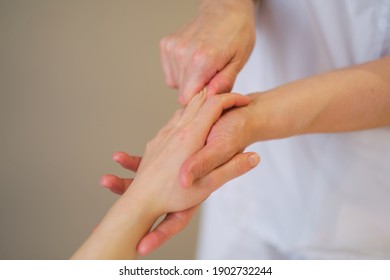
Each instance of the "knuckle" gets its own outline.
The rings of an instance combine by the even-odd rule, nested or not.
[[[171,119],[170,123],[172,123],[172,125],[176,125],[177,122],[181,117],[184,111],[184,110],[185,109],[181,108],[177,110],[176,110],[174,114]]]
[[[177,44],[176,43],[175,49],[175,53],[176,57],[180,60],[184,59],[188,54],[190,51],[190,49],[185,43],[181,42]]]
[[[199,49],[195,51],[193,55],[193,61],[194,65],[207,65],[208,60],[208,56],[207,51],[206,51],[202,49]]]
[[[219,80],[215,81],[219,93],[223,93],[230,92],[232,88],[234,81],[234,77],[233,77],[226,75],[222,75],[217,79]]]
[[[163,37],[160,41],[159,43],[160,49],[161,50],[163,51],[167,49],[168,42],[170,39],[170,37],[166,36],[167,37]]]
[[[184,229],[189,223],[190,222],[190,218],[186,215],[182,213],[178,213],[176,216],[176,218],[178,225],[178,230],[180,231]]]
[[[188,169],[189,170],[191,170],[191,172],[193,175],[193,177],[194,181],[200,179],[209,173],[210,165],[207,160],[198,156],[196,156],[192,159],[194,160],[189,164]]]
[[[146,149],[147,151],[152,149],[154,145],[154,140],[151,140],[147,142],[145,147],[145,151]]]
[[[164,48],[166,44],[166,39],[167,41],[166,37],[162,37],[164,38],[160,39],[159,44],[159,46],[161,50],[164,49]]]
[[[167,85],[168,86],[172,88],[177,88],[177,84],[171,77],[167,77],[166,76],[165,81]]]
[[[191,137],[191,132],[192,134],[193,129],[191,124],[187,124],[182,126],[178,129],[178,137],[180,141],[185,141]]]
[[[179,139],[184,141],[188,136],[188,131],[186,127],[184,126],[185,127],[181,127],[178,132],[178,137]]]
[[[247,169],[246,166],[246,162],[241,159],[236,159],[235,162],[235,171],[237,176],[241,175],[245,173]]]
[[[171,52],[174,50],[177,43],[177,39],[173,36],[172,35],[168,35],[160,40],[160,49],[161,51],[170,53]]]
[[[199,167],[195,173],[196,177],[199,178],[203,177],[205,175],[209,172],[210,167],[209,163],[205,160],[201,160],[198,165]]]

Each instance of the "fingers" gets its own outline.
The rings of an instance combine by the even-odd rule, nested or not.
[[[206,55],[202,56],[205,57],[199,59],[188,67],[184,73],[182,79],[179,84],[179,100],[180,104],[185,105],[190,101],[193,96],[204,88],[205,88],[208,83],[214,76],[217,72],[215,66],[210,63],[211,59],[206,57]]]
[[[142,157],[136,156],[131,156],[124,152],[117,152],[112,155],[113,160],[120,164],[123,168],[136,172],[142,159]]]
[[[249,104],[250,98],[246,96],[238,94],[225,94],[216,96],[206,99],[206,94],[204,89],[199,94],[195,95],[183,112],[180,119],[177,123],[178,127],[182,127],[185,128],[185,125],[191,123],[190,131],[195,127],[197,132],[195,136],[200,139],[204,139],[203,144],[212,126],[219,118],[223,112],[225,110],[235,106],[243,106]]]
[[[207,145],[198,152],[185,161],[180,170],[179,177],[180,183],[182,187],[187,188],[191,186],[194,181],[205,176],[207,174],[233,157],[234,153],[226,150],[226,149],[221,154],[221,148],[223,144],[222,142],[220,145],[212,144]]]
[[[169,86],[179,89],[179,101],[183,106],[187,105],[191,98],[203,88],[211,83],[211,88],[209,96],[230,91],[233,85],[236,76],[247,60],[253,48],[255,40],[255,25],[252,6],[242,9],[242,1],[230,1],[227,5],[214,1],[208,1],[209,8],[201,8],[197,17],[178,31],[160,40],[160,55],[166,81]],[[231,5],[239,5],[238,9]]]
[[[205,63],[210,64],[204,52],[200,55],[195,55],[195,50],[194,43],[191,39],[181,35],[180,32],[177,34],[165,37],[160,42],[160,58],[167,85],[173,88],[179,88],[179,103],[185,106],[189,103],[193,96],[201,91],[212,76],[205,77],[209,71],[205,66]]]
[[[246,173],[257,166],[260,161],[260,157],[256,153],[251,152],[247,153],[241,153],[236,155],[229,161],[223,165],[215,169],[208,174],[204,177],[200,179],[197,183],[200,187],[205,187],[207,193],[214,191],[227,182]]]
[[[108,189],[112,192],[116,194],[121,195],[126,191],[131,184],[134,179],[128,178],[120,178],[114,175],[107,174],[102,176],[99,183],[104,187]],[[138,168],[142,158],[137,156],[131,156],[123,152],[116,152],[113,156],[113,160],[119,163],[123,168],[136,172]]]
[[[150,253],[159,247],[175,235],[184,229],[188,224],[198,208],[198,206],[193,207],[184,211],[172,213],[167,214],[161,223],[157,225],[155,229],[147,234],[140,242],[137,248],[138,253],[141,255],[146,255]]]
[[[238,73],[239,72],[241,68],[239,63],[236,63],[232,62],[227,65],[213,77],[212,78],[208,83],[207,88],[207,96],[209,97],[218,94],[231,92]]]
[[[205,62],[196,68],[189,68],[184,75],[184,78],[179,85],[179,102],[184,105],[188,103],[191,99],[195,92],[199,92],[203,88],[207,88],[207,97],[210,97],[214,95],[219,94],[231,92],[236,78],[238,73],[242,67],[238,61],[231,61],[229,62],[218,70],[212,63],[211,65],[211,59],[206,59],[207,62]]]
[[[180,185],[185,188],[190,186],[193,181],[204,176],[212,170],[226,162],[234,155],[238,152],[243,150],[226,145],[219,140],[210,142],[191,157],[184,162],[179,174]],[[210,97],[199,110],[193,122],[198,132],[196,136],[203,140],[209,133],[211,128],[220,117],[223,111],[234,106],[240,106],[247,105],[250,101],[249,97],[237,94],[224,94]],[[224,153],[221,153],[221,148],[223,148]]]
[[[169,38],[170,37],[164,37],[160,42],[160,57],[163,70],[163,71],[165,75],[165,80],[167,85],[172,88],[177,88],[177,83],[174,75],[170,65],[170,60],[167,51],[167,46]]]
[[[185,124],[193,120],[193,119],[196,115],[205,102],[206,100],[206,94],[205,90],[202,90],[202,91],[194,96],[189,103],[182,113],[180,120],[180,124]]]
[[[122,195],[128,188],[131,184],[133,180],[134,179],[128,178],[120,178],[114,175],[108,174],[101,176],[100,182],[101,183],[99,184],[108,189],[112,192],[116,194]]]
[[[232,107],[236,107],[248,105],[250,101],[249,97],[243,95],[231,93],[232,94],[226,94],[213,96],[213,97],[208,99],[204,106],[200,109],[195,120],[194,121],[199,128],[199,132],[209,132],[211,125],[215,123],[219,118],[223,112],[223,111]]]

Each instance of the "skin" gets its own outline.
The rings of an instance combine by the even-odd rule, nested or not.
[[[253,48],[255,37],[254,0],[218,0],[201,0],[198,15],[188,24],[176,32],[163,38],[160,43],[160,55],[167,85],[179,89],[179,102],[185,107],[194,94],[206,87],[207,97],[230,91],[239,72],[247,60]],[[145,255],[153,251],[174,235],[186,227],[198,207],[182,211],[169,213],[157,227],[143,238],[139,244],[138,251],[141,255]],[[102,185],[116,193],[121,194],[125,191],[131,182],[131,178],[119,178],[112,175],[104,175],[101,180]],[[139,160],[135,157],[122,153],[114,155],[114,159],[125,168],[135,172]],[[180,181],[186,181],[185,177]]]
[[[259,162],[259,157],[254,153],[242,153],[238,154],[228,162],[216,168],[207,175],[197,180],[185,188],[180,185],[179,178],[179,172],[182,165],[185,160],[203,147],[211,127],[227,109],[246,105],[251,101],[248,97],[236,94],[225,94],[206,99],[206,93],[201,93],[194,96],[188,106],[184,109],[178,110],[173,117],[146,146],[145,153],[142,159],[136,157],[127,167],[137,169],[137,176],[132,180],[123,181],[124,186],[131,184],[131,188],[127,188],[122,196],[115,203],[91,235],[72,257],[72,259],[134,259],[137,255],[136,249],[140,241],[160,216],[168,213],[181,211],[185,212],[202,202],[214,191],[226,182],[254,168]]]
[[[193,95],[207,86],[207,92],[208,96],[230,91],[238,73],[246,62],[254,46],[255,36],[254,5],[253,0],[232,0],[212,1],[200,1],[198,14],[195,19],[175,33],[163,38],[160,43],[161,61],[165,76],[166,82],[169,86],[179,90],[179,101],[182,105],[186,105]]]
[[[249,105],[231,110],[222,116],[211,129],[204,148],[185,161],[179,174],[181,186],[189,186],[194,181],[230,159],[249,145],[255,142],[312,133],[329,133],[353,131],[390,126],[390,57],[384,57],[371,62],[329,72],[299,80],[265,92],[256,92],[249,95],[252,101]],[[166,81],[168,85],[179,89],[179,101],[185,106],[194,93],[206,86],[208,90],[208,97],[231,90],[238,73],[247,60],[253,47],[254,33],[253,1],[203,0],[200,4],[198,16],[190,23],[177,32],[163,39],[161,43],[161,58]],[[170,221],[163,221],[157,228],[143,239],[139,249],[144,254],[151,252],[185,227],[191,218],[194,212],[176,212],[170,214]],[[124,185],[124,178],[109,181],[112,186]],[[131,162],[131,158],[127,156],[124,161]],[[240,134],[234,133],[239,130]]]
[[[331,133],[353,131],[390,126],[390,56],[368,63],[326,73],[290,83],[266,92],[250,94],[252,101],[247,107],[235,109],[222,116],[210,131],[205,148],[201,150],[185,162],[181,170],[180,178],[183,185],[190,185],[193,180],[206,174],[211,170],[254,142],[284,138],[298,135],[314,133]],[[233,133],[239,129],[243,132],[238,135]],[[225,153],[218,153],[222,148]]]
[[[172,236],[165,234],[172,232],[178,233],[187,226],[193,216],[198,208],[198,205],[189,209],[182,211],[167,213],[165,217],[155,229],[146,234],[141,240],[137,246],[137,250],[140,255],[147,255],[167,241]],[[123,195],[133,182],[133,178],[120,178],[111,174],[105,174],[100,180],[100,184],[112,192],[119,195]],[[113,160],[120,164],[124,168],[135,173],[137,171],[139,164],[142,158],[137,156],[131,156],[124,152],[118,152],[113,155]]]

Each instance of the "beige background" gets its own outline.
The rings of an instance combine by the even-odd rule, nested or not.
[[[123,176],[130,175],[110,160],[112,153],[121,150],[136,154],[142,154],[144,145],[169,118],[177,107],[176,91],[166,88],[160,66],[158,43],[163,36],[175,30],[196,13],[196,0],[136,0],[130,1],[58,0],[0,0],[0,172],[0,259],[66,259],[80,245],[117,197],[98,185],[99,177],[107,172]],[[187,230],[150,257],[154,259],[193,259],[196,240],[196,219]]]

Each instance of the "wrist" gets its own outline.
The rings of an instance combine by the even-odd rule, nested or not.
[[[124,195],[117,200],[107,213],[91,235],[83,244],[72,257],[72,259],[133,259],[137,257],[136,249],[140,240],[142,239],[159,217],[152,207],[148,203],[147,199],[137,193],[134,193],[133,185]]]
[[[332,83],[326,83],[322,80],[324,75],[321,75],[292,82],[275,88],[266,92],[262,92],[253,94],[251,103],[253,107],[256,133],[256,141],[260,141],[290,137],[291,136],[304,134],[312,132],[311,127],[313,122],[317,120],[320,113],[328,103],[333,94],[332,90],[327,90],[327,94],[320,94],[324,87],[320,85]]]
[[[290,105],[287,99],[279,88],[270,91],[253,93],[249,95],[252,101],[248,107],[250,112],[249,116],[252,129],[253,129],[253,134],[251,137],[252,144],[254,142],[285,138],[296,134],[298,129],[296,126],[295,117],[298,113],[291,114]]]
[[[135,211],[140,213],[140,215],[149,219],[157,219],[164,214],[162,208],[159,204],[158,196],[153,193],[151,188],[148,188],[142,184],[140,184],[136,177],[133,182],[130,188],[122,195],[121,199],[124,199],[122,204],[124,208],[128,208],[124,211]]]

